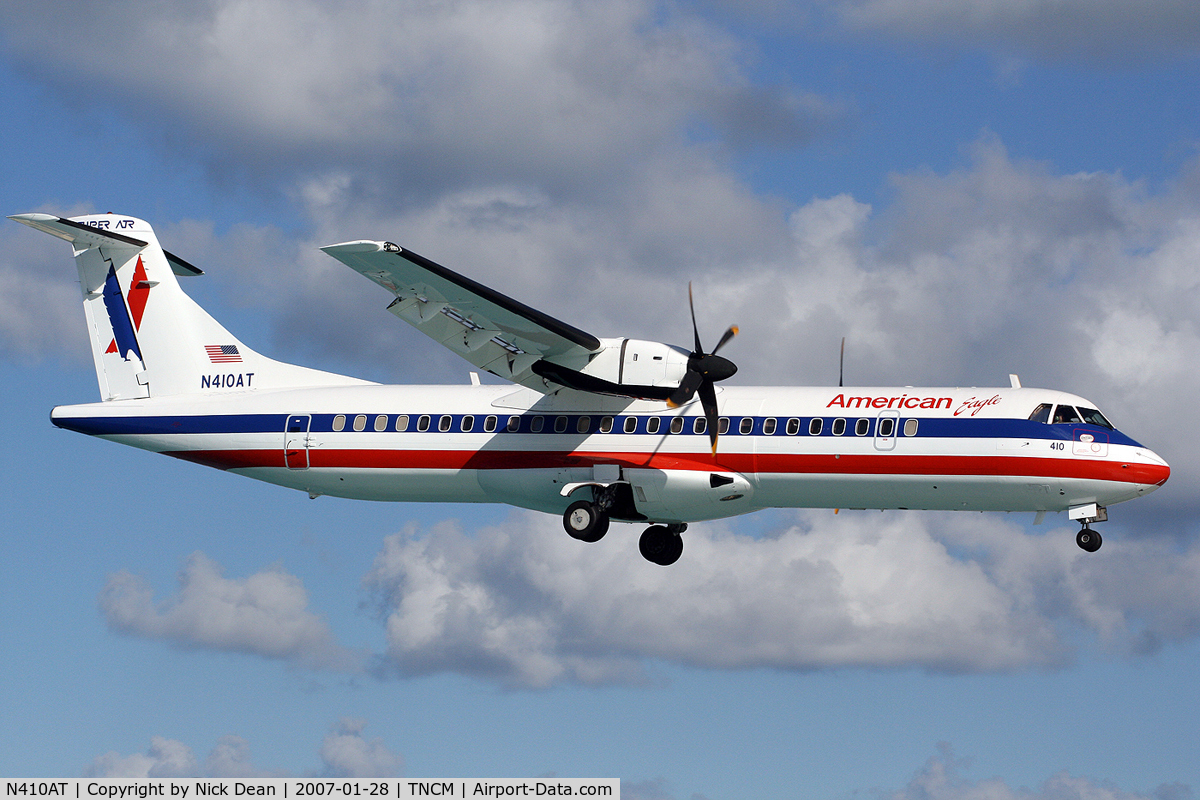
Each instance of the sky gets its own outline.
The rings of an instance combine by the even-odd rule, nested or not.
[[[693,282],[700,332],[743,331],[722,353],[739,364],[738,385],[817,385],[834,383],[843,336],[847,385],[1008,386],[1008,377],[1086,396],[1121,429],[1171,462],[1171,481],[1151,497],[1110,508],[1101,552],[1083,554],[1064,514],[1034,526],[1032,515],[780,510],[692,526],[681,562],[665,570],[637,556],[638,527],[620,524],[594,546],[569,540],[556,517],[495,506],[359,503],[306,495],[52,428],[50,407],[97,400],[71,253],[64,243],[10,222],[0,227],[0,382],[6,419],[0,600],[0,776],[191,776],[619,777],[626,800],[801,798],[1183,800],[1200,793],[1200,526],[1200,453],[1186,442],[1200,382],[1200,9],[1192,0],[786,0],[425,2],[210,0],[205,2],[0,4],[0,196],[5,214],[118,212],[149,220],[166,248],[206,271],[183,287],[242,340],[276,358],[389,383],[467,383],[469,366],[384,312],[390,297],[319,251],[320,245],[360,238],[392,240],[591,333],[690,343],[686,285]]]

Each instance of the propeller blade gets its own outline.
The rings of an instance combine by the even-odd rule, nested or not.
[[[668,397],[667,402],[670,408],[677,408],[688,402],[693,396],[703,380],[703,376],[698,372],[693,370],[689,370],[684,377],[674,392]]]
[[[845,341],[845,337],[842,337],[839,364],[839,381],[838,386],[842,388],[844,377],[844,363]]]
[[[735,325],[730,327],[724,334],[716,346],[712,351],[710,355],[715,354],[730,340],[739,333],[739,327]]]
[[[714,457],[716,456],[718,436],[718,412],[714,382],[705,379],[699,386],[698,391],[707,422],[707,427]]]
[[[694,349],[689,358],[685,375],[666,401],[671,408],[680,407],[698,393],[704,411],[713,454],[716,455],[719,420],[714,382],[726,379],[737,372],[737,366],[727,359],[715,354],[739,332],[738,326],[731,326],[724,334],[714,349],[709,353],[705,352],[700,338],[695,313],[692,283],[688,283],[689,307],[694,333]]]
[[[694,348],[693,355],[698,356],[704,353],[698,331],[694,310],[692,287],[690,280],[688,285],[689,297],[689,306],[691,313],[691,319],[693,324],[694,340]]]

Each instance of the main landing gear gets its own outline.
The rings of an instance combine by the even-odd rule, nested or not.
[[[655,564],[668,567],[679,559],[683,550],[682,534],[687,528],[685,522],[667,525],[653,525],[645,530],[639,539],[639,548],[643,557]],[[609,526],[609,516],[599,503],[588,500],[579,500],[570,504],[564,514],[563,519],[564,528],[571,537],[586,542],[597,542],[607,533]]]
[[[644,531],[639,540],[639,549],[643,557],[653,563],[663,566],[668,566],[676,562],[683,553],[683,541],[681,535],[688,525],[682,523],[671,525],[655,525],[648,528]]]
[[[572,537],[585,542],[597,542],[606,534],[609,527],[609,517],[596,503],[586,500],[579,500],[571,504],[564,514],[563,522],[566,532]]]
[[[1086,552],[1093,553],[1099,550],[1102,545],[1102,536],[1085,524],[1077,535],[1076,540],[1078,546]]]

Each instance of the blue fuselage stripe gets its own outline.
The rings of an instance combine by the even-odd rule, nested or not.
[[[56,426],[90,435],[257,434],[283,433],[290,417],[286,414],[228,414],[230,415],[64,417],[52,419]],[[915,417],[919,422],[915,437],[902,434],[903,416],[897,426],[897,439],[942,438],[1059,440],[1071,441],[1080,430],[1102,436],[1111,444],[1141,447],[1138,443],[1117,430],[1083,424],[1050,424],[1018,419],[954,419]],[[474,416],[471,433],[553,435],[572,436],[599,434],[603,414],[538,415],[530,414],[499,415],[497,431],[484,431],[484,415],[410,413],[405,433],[462,433],[463,417]],[[798,434],[786,433],[786,417],[755,417],[750,432],[742,435],[739,424],[743,417],[732,417],[726,437],[811,438],[809,424],[813,417],[800,417]],[[365,416],[367,421],[363,433],[376,433],[373,422],[379,414],[312,414],[309,433],[334,433],[334,417],[344,417],[344,428],[337,433],[355,434],[352,423],[356,416]],[[648,435],[647,421],[656,415],[614,415],[610,435]],[[855,436],[855,417],[840,417],[824,417],[820,438],[833,437],[833,419],[848,419],[845,431],[840,438],[870,438],[876,434],[877,417],[869,417],[871,425],[863,436]],[[685,417],[684,429],[675,435],[669,432],[671,416],[659,416],[661,426],[655,436],[707,436],[707,432],[694,434],[695,417]],[[566,430],[556,434],[554,421],[558,416],[567,416]],[[395,432],[396,414],[384,414],[388,424],[383,432]],[[428,431],[419,431],[417,426],[420,416],[431,417]],[[764,434],[764,421],[775,418],[777,426],[772,434]],[[449,430],[439,431],[439,421],[443,415],[452,417]],[[631,434],[624,434],[625,420],[631,417],[638,421]],[[515,431],[506,430],[508,416],[518,416],[519,424]],[[581,433],[577,428],[581,416],[590,416],[589,428]],[[532,430],[533,418],[544,417],[543,427],[537,433]]]

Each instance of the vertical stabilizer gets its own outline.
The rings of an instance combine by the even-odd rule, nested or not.
[[[197,269],[162,250],[150,225],[140,219],[112,214],[94,215],[66,219],[46,214],[22,214],[9,218],[68,241],[73,245],[93,356],[102,399],[113,400],[187,394],[206,394],[310,386],[361,384],[365,381],[278,362],[261,355],[243,344],[182,291],[175,275],[203,274]]]

